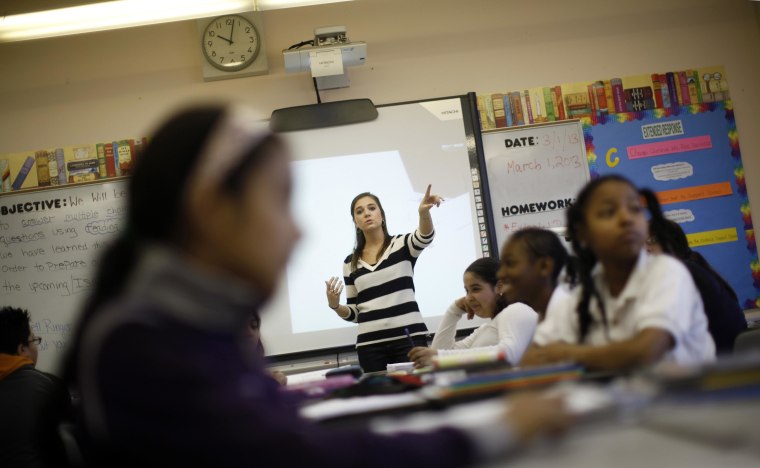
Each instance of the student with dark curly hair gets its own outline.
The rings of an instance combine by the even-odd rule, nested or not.
[[[570,300],[549,308],[544,321],[538,327],[532,344],[523,358],[522,365],[531,365],[572,360],[594,370],[626,370],[667,360],[683,364],[694,364],[715,359],[715,345],[707,330],[707,322],[700,297],[688,271],[678,260],[666,255],[650,255],[644,247],[649,231],[643,198],[653,219],[663,218],[653,191],[639,189],[622,176],[610,175],[593,180],[583,188],[567,212],[568,230],[577,259],[579,284]]]

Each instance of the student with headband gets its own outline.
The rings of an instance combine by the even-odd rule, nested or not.
[[[81,443],[88,466],[234,466],[245,462],[258,466],[402,467],[467,465],[499,456],[536,435],[563,427],[569,420],[560,400],[526,396],[503,405],[475,425],[456,421],[412,432],[382,434],[368,430],[340,430],[317,426],[301,418],[289,398],[268,375],[260,359],[251,359],[250,344],[239,339],[247,321],[273,293],[300,234],[290,209],[291,177],[288,152],[280,138],[252,125],[256,118],[243,108],[215,105],[192,107],[174,115],[154,134],[130,181],[127,226],[101,259],[95,289],[83,312],[66,363],[66,378],[81,394]]]

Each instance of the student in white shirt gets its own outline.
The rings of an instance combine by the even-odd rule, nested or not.
[[[610,175],[593,180],[579,194],[574,205],[567,211],[568,229],[574,250],[579,259],[578,270],[580,285],[573,293],[572,300],[549,307],[546,318],[537,329],[533,342],[521,361],[521,365],[535,365],[572,360],[594,370],[624,370],[668,360],[681,364],[698,363],[714,359],[715,345],[707,330],[707,322],[699,294],[687,269],[676,259],[664,255],[654,256],[646,253],[645,242],[648,236],[648,224],[642,202],[644,198],[653,219],[663,218],[654,192],[639,189],[622,176]]]
[[[418,367],[429,365],[433,356],[438,355],[464,354],[489,350],[505,352],[507,361],[516,364],[531,341],[538,319],[534,310],[522,303],[507,304],[499,293],[500,284],[497,277],[500,262],[494,258],[482,258],[475,261],[465,270],[463,278],[466,295],[456,300],[447,310],[430,347],[415,347],[409,353],[409,358]],[[458,322],[466,314],[469,320],[474,316],[491,320],[479,327],[468,336],[460,341],[454,341]]]
[[[567,285],[558,285],[559,275],[568,262],[568,252],[554,232],[536,227],[526,227],[513,233],[502,248],[500,268],[498,272],[499,279],[502,283],[502,295],[510,302],[521,302],[531,307],[538,315],[538,322],[543,321],[548,307],[564,300],[570,294]]]

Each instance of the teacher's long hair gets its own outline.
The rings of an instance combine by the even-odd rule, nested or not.
[[[382,219],[382,227],[384,235],[384,243],[381,252],[384,252],[390,244],[392,238],[388,232],[385,213],[381,203],[376,195],[369,192],[363,192],[354,197],[350,206],[350,214],[353,221],[354,215],[354,209],[358,200],[364,197],[370,197],[375,201],[381,213]],[[361,257],[364,248],[366,244],[366,239],[363,232],[356,226],[355,231],[356,238],[355,245],[351,259],[351,271],[355,271],[357,268],[358,261]]]
[[[159,244],[181,246],[186,235],[184,218],[186,187],[209,137],[230,110],[225,105],[209,105],[189,108],[176,114],[158,129],[148,144],[144,154],[136,163],[135,171],[129,182],[127,226],[109,246],[100,259],[93,290],[78,321],[73,342],[64,361],[64,377],[70,383],[75,381],[83,331],[104,305],[122,294],[145,247],[151,244]],[[232,197],[240,197],[245,186],[246,177],[275,145],[281,144],[277,137],[270,135],[249,150],[224,176],[219,183],[219,190]]]

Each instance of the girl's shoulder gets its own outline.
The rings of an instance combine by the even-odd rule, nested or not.
[[[642,261],[639,262],[639,268],[645,272],[647,277],[655,277],[678,275],[689,275],[689,271],[682,261],[668,254],[651,254],[644,252]]]
[[[529,306],[523,303],[515,302],[502,309],[502,311],[494,317],[494,321],[500,322],[505,321],[515,320],[523,318],[537,318],[538,314]]]

